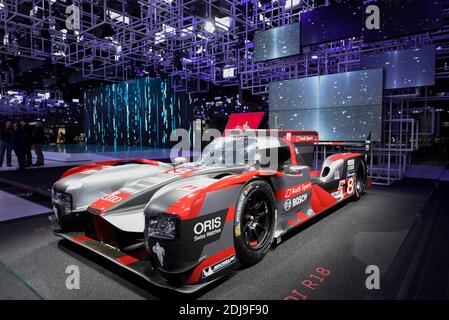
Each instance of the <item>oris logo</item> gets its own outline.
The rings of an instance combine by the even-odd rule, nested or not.
[[[107,201],[113,203],[117,203],[121,201],[122,201],[122,197],[118,196],[114,194],[108,194],[110,195],[105,195],[107,196],[102,197],[102,200]]]
[[[197,223],[194,227],[194,231],[196,235],[198,235],[221,227],[221,218],[219,217],[216,218]]]
[[[194,237],[194,241],[201,240],[214,235],[221,232],[221,226],[222,224],[221,217],[217,217],[212,219],[211,219],[195,224],[194,229],[195,236]]]

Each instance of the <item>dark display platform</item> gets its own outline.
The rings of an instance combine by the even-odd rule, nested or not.
[[[55,181],[61,178],[62,174],[74,166],[66,166],[42,168],[27,170],[19,171],[21,170],[14,170],[10,171],[0,172],[0,182],[13,186],[20,187],[31,191],[40,195],[50,197],[50,192],[51,188]]]
[[[381,298],[386,295],[381,290],[368,291],[365,285],[367,265],[378,265],[381,273],[381,286],[391,281],[391,269],[402,259],[400,253],[412,226],[416,225],[416,218],[432,194],[435,181],[406,179],[389,187],[373,186],[362,200],[345,204],[305,224],[284,237],[282,243],[268,253],[264,260],[251,268],[239,270],[191,297],[202,299],[280,299],[305,297],[309,299],[360,299]],[[100,257],[55,236],[52,232],[59,227],[45,217],[36,217],[25,221],[0,224],[0,271],[8,280],[8,287],[0,286],[0,299],[15,298],[31,299],[153,299],[185,296],[144,283],[135,275]],[[68,290],[65,285],[67,277],[66,268],[71,265],[78,266],[80,271],[80,289]]]

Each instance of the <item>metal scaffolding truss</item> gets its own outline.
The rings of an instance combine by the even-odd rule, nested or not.
[[[359,37],[303,48],[302,55],[265,62],[254,62],[252,37],[256,32],[298,21],[302,12],[310,10],[317,6],[313,0],[243,1],[216,0],[40,0],[0,0],[0,52],[10,55],[41,59],[48,58],[55,63],[60,63],[66,66],[81,69],[84,77],[112,81],[124,81],[146,75],[166,74],[173,77],[173,85],[177,91],[190,92],[206,91],[210,83],[225,86],[239,85],[243,89],[249,89],[254,94],[267,95],[267,84],[274,81],[355,70],[359,68],[360,54],[417,47],[427,44],[439,44],[438,59],[446,59],[449,49],[449,33],[447,25],[440,31],[367,44]],[[437,68],[437,78],[447,77],[449,73],[443,65]]]
[[[6,90],[2,89],[0,96],[0,115],[5,117],[14,118],[21,118],[25,116],[42,116],[44,108],[59,107],[68,105],[62,100],[62,92],[58,90],[37,90],[33,93],[29,93],[25,91],[15,90]]]
[[[66,66],[81,69],[84,77],[114,81],[124,81],[144,75],[166,74],[173,77],[176,91],[195,92],[207,90],[209,83],[227,86],[240,84],[242,80],[238,72],[251,70],[252,51],[248,46],[255,32],[297,21],[301,11],[316,7],[313,0],[245,1],[213,0],[72,0],[1,0],[0,5],[0,53],[17,56],[40,59],[48,58],[55,63],[60,63]]]

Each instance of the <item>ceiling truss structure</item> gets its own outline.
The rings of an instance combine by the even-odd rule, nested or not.
[[[176,91],[192,93],[209,91],[209,84],[225,86],[237,86],[250,90],[253,94],[266,95],[269,82],[273,81],[355,70],[359,68],[360,54],[367,52],[378,52],[417,47],[427,44],[438,44],[437,60],[446,59],[449,51],[449,25],[440,31],[367,44],[358,37],[304,48],[303,53],[299,56],[263,62],[253,62],[252,38],[255,32],[299,21],[301,12],[313,9],[330,1],[295,0],[261,1],[199,0],[0,0],[0,53],[11,56],[50,60],[66,67],[81,70],[83,78],[111,81],[125,81],[143,76],[169,75],[173,79],[172,84]],[[440,63],[437,67],[437,78],[449,77],[449,70]],[[3,74],[0,85],[11,85],[11,76]],[[79,24],[75,24],[75,9],[79,10]]]
[[[125,81],[141,76],[170,75],[173,79],[173,85],[177,92],[206,92],[210,83],[226,86],[241,84],[239,71],[246,70],[252,59],[252,50],[248,50],[254,32],[298,20],[300,11],[316,6],[313,0],[294,0],[264,1],[192,0],[50,0],[0,0],[0,52],[7,55],[38,59],[49,59],[53,62],[81,70],[84,78],[112,81]],[[79,23],[75,24],[76,15],[74,10],[79,10]]]

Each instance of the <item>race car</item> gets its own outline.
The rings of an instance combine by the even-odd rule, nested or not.
[[[137,274],[155,285],[183,292],[194,292],[229,273],[238,266],[249,266],[258,262],[264,257],[273,242],[279,243],[283,234],[348,198],[360,199],[369,184],[364,154],[358,153],[338,153],[325,158],[320,171],[312,171],[314,145],[319,139],[316,131],[254,130],[250,132],[232,132],[227,136],[215,139],[206,147],[196,162],[171,164],[141,159],[116,160],[83,165],[70,170],[52,187],[52,201],[55,215],[61,227],[56,234],[97,253]]]

